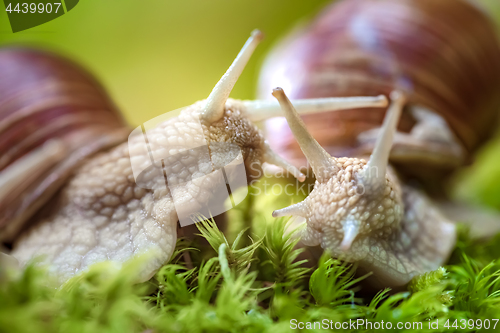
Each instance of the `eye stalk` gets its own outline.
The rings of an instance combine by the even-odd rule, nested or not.
[[[388,101],[384,94],[377,96],[337,97],[306,99],[300,99],[291,101],[297,112],[301,115],[338,111],[350,109],[364,108],[373,107],[371,108],[385,107],[388,105]],[[278,103],[274,101],[262,100],[248,100],[242,102],[251,121],[260,121],[275,117],[280,117],[284,116],[283,110]]]
[[[299,115],[281,88],[275,88],[272,95],[277,98],[283,110],[291,130],[310,164],[317,180],[314,190],[304,201],[273,212],[274,217],[291,215],[305,217],[308,225],[303,236],[308,239],[316,237],[318,243],[334,254],[353,260],[360,260],[366,256],[371,238],[386,237],[397,230],[403,216],[403,206],[400,189],[396,178],[388,173],[388,163],[390,150],[405,99],[400,92],[391,93],[392,102],[388,110],[373,153],[368,162],[355,158],[338,158],[330,156],[309,133]]]
[[[272,94],[278,101],[284,113],[291,130],[299,144],[301,149],[306,156],[312,168],[317,180],[321,182],[325,181],[332,177],[338,170],[335,160],[328,154],[310,134],[307,130],[304,123],[283,90],[284,89],[278,87],[273,90]]]
[[[384,119],[382,127],[376,142],[375,147],[372,153],[365,169],[358,174],[358,180],[363,186],[366,192],[375,195],[384,189],[388,163],[389,163],[389,156],[393,142],[393,140],[397,130],[397,125],[399,121],[406,98],[400,91],[393,91],[391,94],[391,104]]]
[[[202,119],[209,123],[219,120],[224,114],[225,104],[233,88],[257,46],[263,38],[263,33],[258,30],[254,30],[229,68],[213,89],[206,101],[206,105],[201,114]]]

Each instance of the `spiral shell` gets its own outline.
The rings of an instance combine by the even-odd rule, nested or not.
[[[493,25],[482,11],[467,2],[460,0],[350,0],[336,3],[328,7],[306,27],[297,29],[281,42],[267,60],[262,72],[259,91],[261,96],[269,98],[269,90],[277,85],[283,87],[291,98],[335,97],[340,96],[389,94],[394,88],[402,91],[410,98],[406,107],[422,106],[440,115],[455,134],[468,156],[484,141],[490,137],[496,126],[500,104],[500,47]],[[381,125],[384,110],[376,109],[362,109],[303,116],[303,120],[320,144],[335,156],[351,156],[359,153],[358,135]],[[303,157],[286,124],[283,119],[270,119],[267,124],[270,145],[279,152],[285,153],[288,160],[303,161]],[[399,127],[399,131],[408,133],[416,123],[410,112],[404,112]],[[464,162],[462,160],[451,161],[453,156],[441,156],[453,168]],[[396,144],[391,156],[405,150],[405,146]],[[424,172],[429,173],[432,165],[425,165]]]
[[[4,189],[0,196],[0,238],[5,241],[11,239],[23,225],[60,187],[82,159],[100,150],[124,141],[129,133],[124,120],[104,90],[94,77],[78,66],[66,59],[48,52],[23,48],[5,48],[0,51],[0,183]],[[11,184],[14,173],[21,180]]]

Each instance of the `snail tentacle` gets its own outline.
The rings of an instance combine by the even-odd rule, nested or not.
[[[321,182],[329,179],[338,169],[334,160],[318,143],[310,134],[305,127],[303,122],[295,109],[281,88],[275,88],[272,94],[278,101],[285,114],[288,123],[303,152],[310,163],[317,180]]]
[[[376,142],[375,147],[364,170],[359,173],[359,181],[367,192],[374,194],[381,190],[383,190],[386,184],[386,172],[389,161],[389,156],[392,146],[394,137],[397,131],[397,127],[406,99],[402,93],[398,91],[393,91],[391,94],[391,104],[388,110]]]
[[[291,164],[280,156],[270,148],[266,141],[264,144],[264,153],[263,160],[268,163],[277,166],[290,173],[301,182],[305,181],[306,177],[300,170]]]
[[[295,216],[306,217],[306,207],[303,201],[292,205],[282,209],[273,211],[272,216],[274,217]]]
[[[206,101],[206,104],[201,114],[202,119],[209,123],[219,120],[224,114],[224,106],[234,86],[257,46],[264,36],[259,30],[254,30],[249,38],[229,68],[213,89]]]
[[[354,218],[353,216],[349,215],[345,220],[342,228],[344,233],[343,239],[342,240],[339,246],[340,250],[344,251],[348,251],[350,248],[353,242],[357,236],[360,230],[360,225],[359,221]]]
[[[359,97],[335,97],[327,98],[305,99],[292,100],[292,103],[299,115],[354,109],[358,108],[379,107],[386,107],[388,103],[387,98],[383,95],[368,97],[361,96]],[[248,118],[252,121],[262,121],[274,117],[285,116],[280,106],[276,101],[257,100],[253,101],[242,101],[247,110]]]

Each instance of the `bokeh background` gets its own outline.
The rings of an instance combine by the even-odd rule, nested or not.
[[[192,103],[198,100],[206,98],[217,81],[225,72],[253,29],[258,28],[264,32],[266,37],[247,67],[232,94],[236,98],[253,98],[260,64],[274,41],[292,27],[296,21],[313,14],[322,8],[329,0],[298,0],[280,1],[258,0],[209,0],[82,0],[72,11],[46,24],[13,34],[10,29],[5,10],[0,15],[0,43],[12,43],[35,44],[61,52],[83,64],[102,80],[131,123],[139,124],[157,115]]]
[[[98,76],[132,125],[137,125],[158,115],[206,98],[215,84],[228,67],[253,29],[259,28],[267,35],[238,82],[232,94],[234,98],[249,99],[254,98],[260,66],[267,52],[278,39],[300,21],[307,21],[331,1],[327,0],[108,0],[83,0],[71,11],[55,20],[34,28],[13,34],[10,28],[4,5],[0,3],[0,45],[14,44],[33,45],[51,49],[64,54],[82,64]],[[500,135],[498,135],[479,152],[474,165],[459,172],[450,188],[453,196],[465,200],[489,205],[500,210]],[[500,23],[500,0],[477,0],[496,21]]]

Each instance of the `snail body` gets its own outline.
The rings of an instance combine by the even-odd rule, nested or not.
[[[278,104],[264,101],[241,101],[228,99],[229,94],[262,36],[257,30],[251,36],[226,73],[217,84],[208,98],[180,110],[176,116],[159,116],[160,120],[146,123],[131,132],[118,115],[111,121],[123,136],[112,142],[107,138],[113,131],[92,136],[97,141],[106,143],[97,146],[83,136],[76,140],[80,145],[73,149],[65,134],[55,133],[11,159],[10,164],[0,171],[0,184],[7,184],[0,191],[0,211],[2,240],[14,242],[12,254],[22,265],[40,256],[58,276],[62,282],[98,262],[110,260],[119,264],[137,255],[147,253],[145,265],[141,271],[141,281],[149,278],[172,256],[177,236],[177,224],[195,213],[202,214],[204,206],[210,214],[221,207],[221,198],[218,194],[221,182],[227,195],[227,182],[231,190],[261,176],[263,163],[269,163],[284,168],[301,181],[306,177],[271,150],[261,132],[252,121],[283,115]],[[333,98],[295,101],[299,109],[304,113],[356,107],[385,106],[387,101],[384,96],[341,99]],[[98,104],[95,108],[86,106],[81,110],[93,112],[83,117],[87,124],[100,128],[92,122],[108,110]],[[57,62],[61,59],[53,55],[42,55],[41,70],[52,80],[60,80],[58,76],[51,76],[52,68],[46,66],[46,62]],[[34,194],[42,200],[28,212],[22,209],[9,210],[8,205],[22,208]],[[78,95],[62,90],[58,99],[79,102]],[[78,75],[89,76],[72,67],[60,70],[67,76],[76,71]],[[58,110],[50,110],[51,105],[41,104],[55,114],[51,121],[58,120]],[[98,97],[87,91],[88,95],[83,96],[90,103]],[[10,198],[9,189],[18,189],[21,195]],[[48,175],[52,186],[49,191],[38,183],[46,184]],[[5,233],[12,221],[16,221],[16,227]],[[35,103],[30,107],[45,110]],[[60,85],[65,88],[67,82],[63,80]],[[59,163],[66,167],[60,172]],[[29,97],[30,86],[25,90]],[[33,172],[37,177],[27,177]],[[232,171],[243,170],[243,174]],[[76,150],[76,157],[70,154]]]
[[[276,88],[273,94],[280,102],[291,130],[310,164],[316,178],[314,189],[304,201],[273,212],[273,217],[292,216],[304,219],[300,236],[302,245],[309,246],[319,245],[330,254],[345,261],[358,263],[362,271],[373,272],[370,283],[377,287],[402,287],[416,275],[439,268],[448,257],[455,243],[456,236],[454,223],[441,214],[425,195],[408,186],[404,185],[388,164],[393,139],[405,99],[399,92],[393,92],[391,105],[388,110],[373,152],[367,161],[361,158],[350,157],[336,158],[329,155],[311,135],[281,88]]]
[[[263,98],[272,87],[282,86],[291,98],[311,98],[371,94],[389,95],[397,89],[381,128],[384,112],[380,109],[345,110],[298,117],[281,88],[273,93],[285,110],[286,118],[267,119],[268,139],[274,149],[298,166],[306,165],[305,156],[316,177],[315,187],[305,201],[274,212],[275,216],[296,216],[303,221],[302,244],[319,245],[333,256],[359,263],[362,270],[373,271],[377,286],[402,286],[417,274],[436,269],[446,261],[455,243],[455,227],[426,195],[405,183],[407,179],[418,178],[422,184],[440,188],[444,176],[470,160],[471,153],[491,135],[497,122],[500,105],[500,47],[494,27],[485,14],[469,2],[458,0],[353,0],[337,2],[329,6],[308,25],[299,27],[281,42],[269,56],[262,70],[259,90]],[[370,169],[380,176],[368,174]]]

